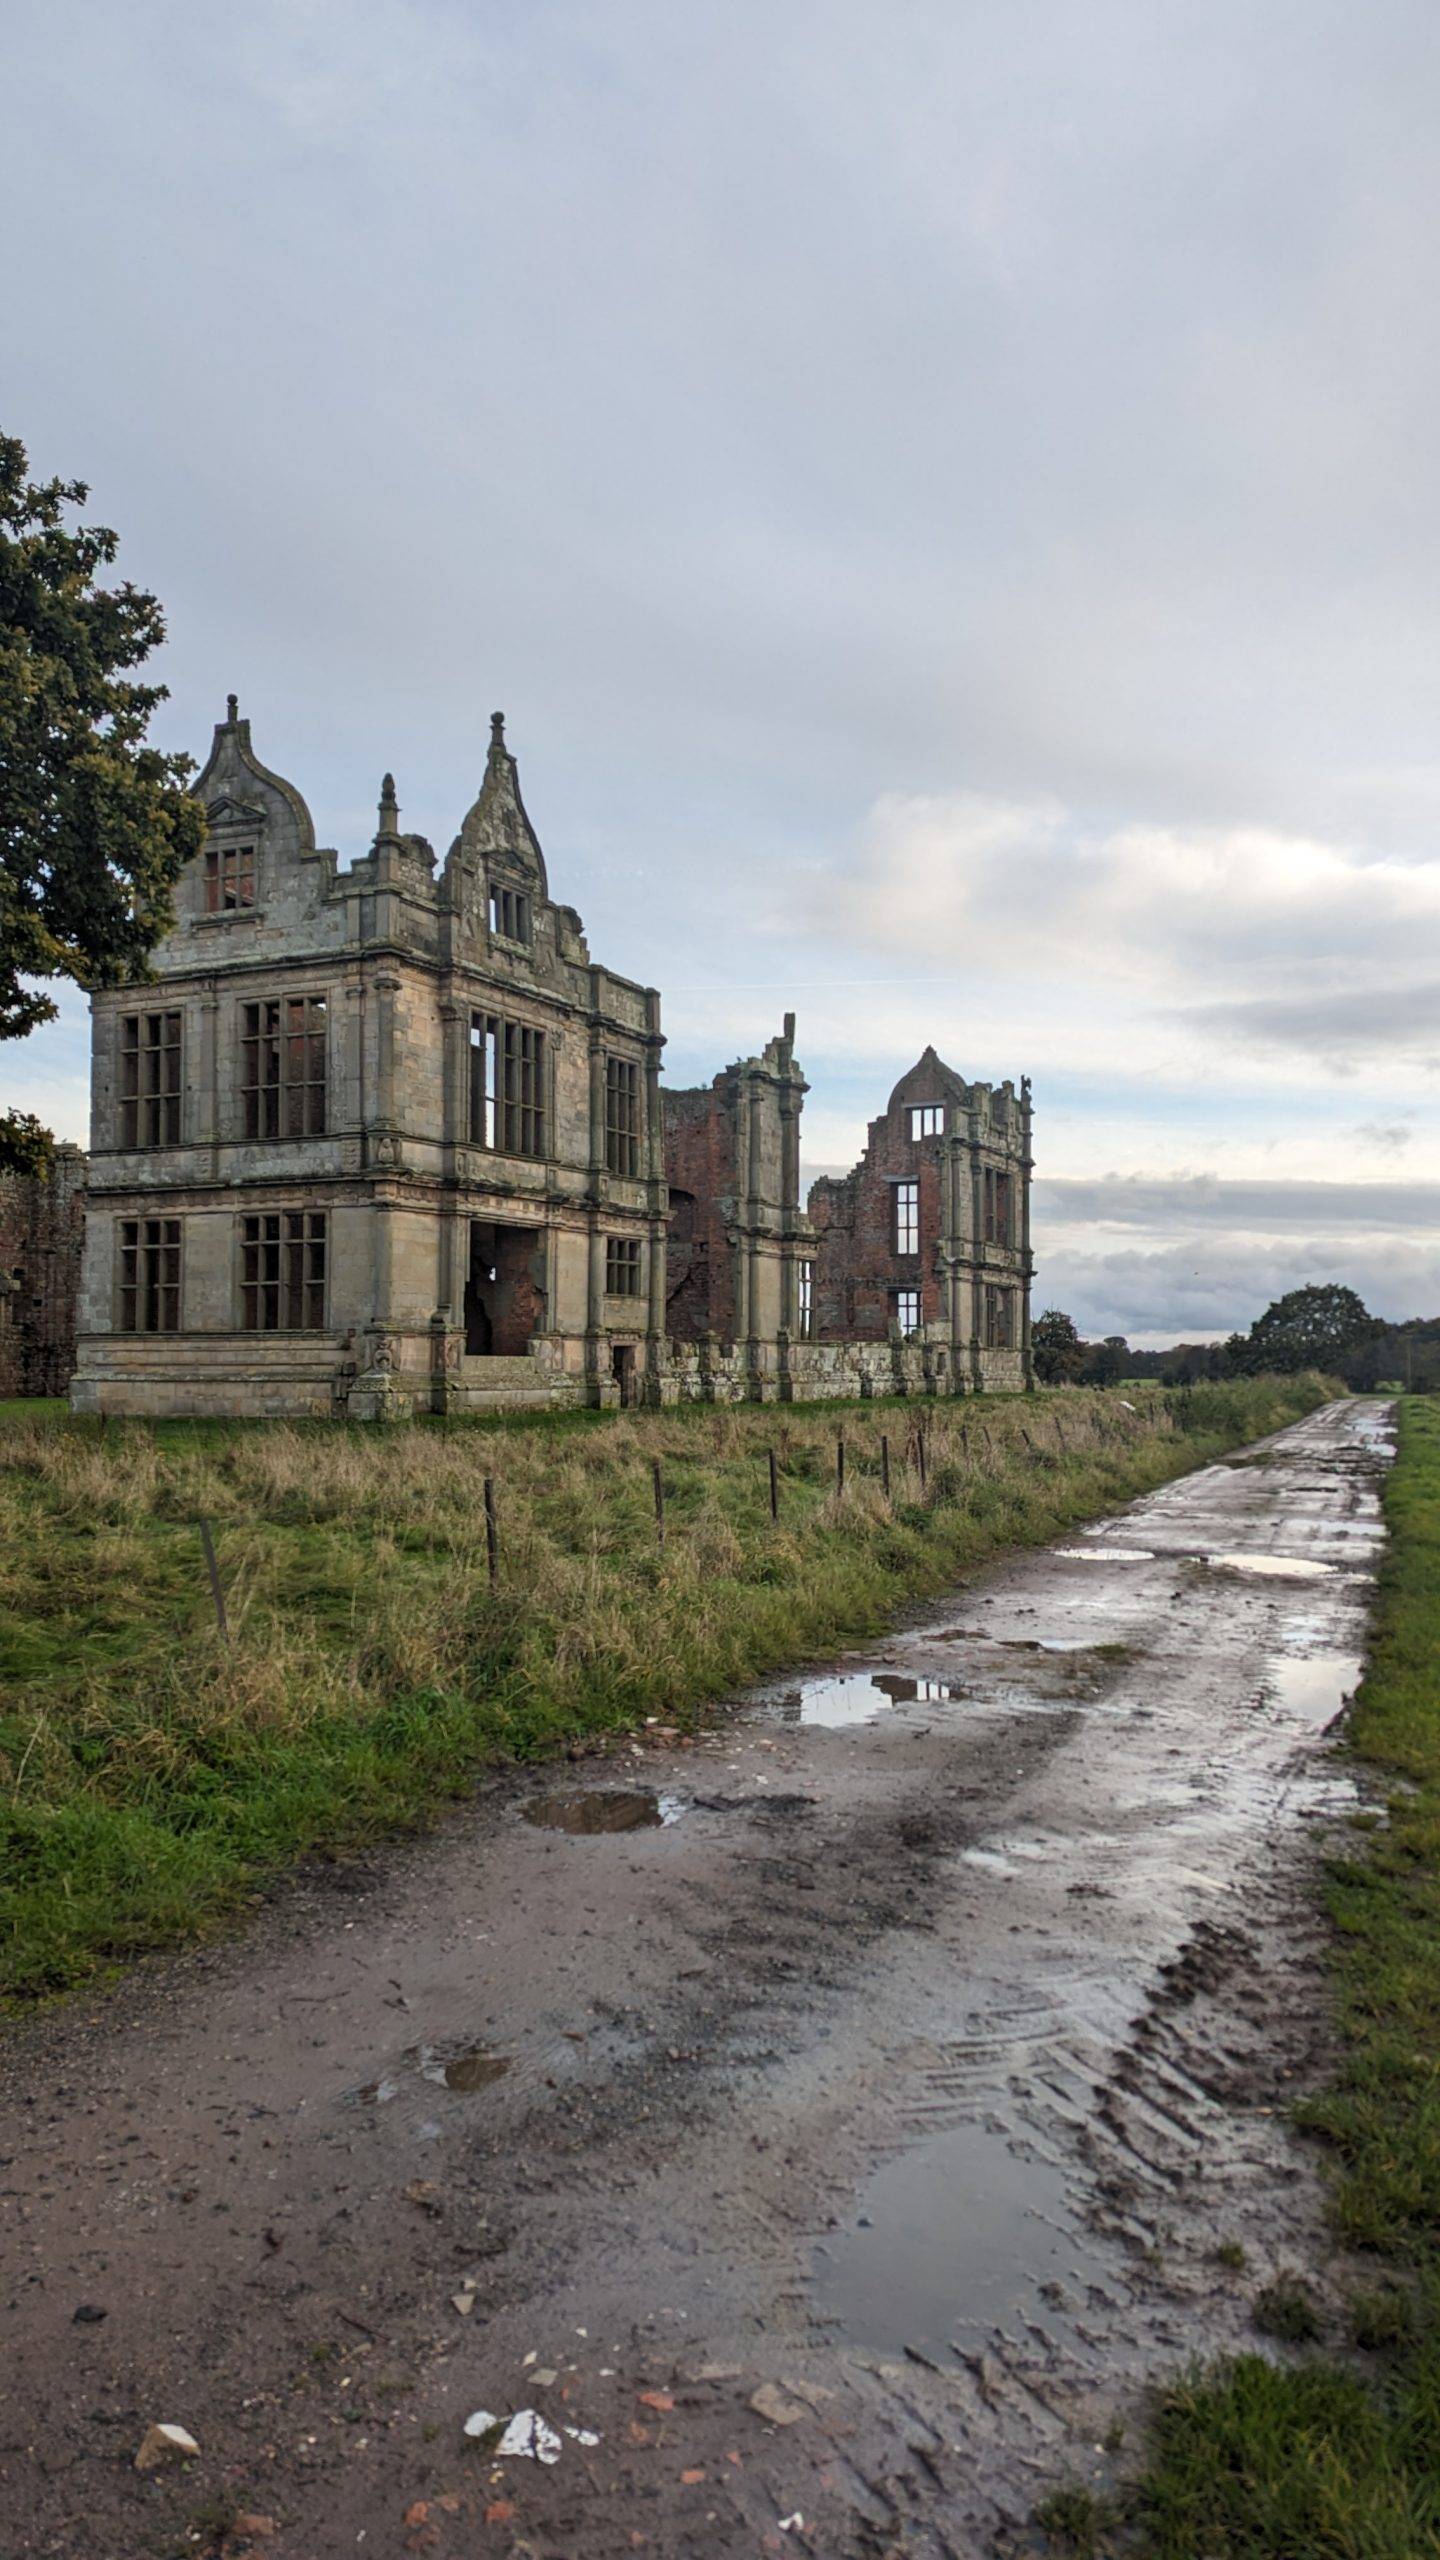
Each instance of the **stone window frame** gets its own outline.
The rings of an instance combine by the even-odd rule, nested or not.
[[[468,1122],[469,1144],[493,1154],[542,1161],[547,1158],[553,1106],[549,1086],[553,1045],[546,1026],[483,1005],[470,1009]]]
[[[240,1331],[248,1334],[309,1333],[328,1331],[329,1225],[326,1210],[285,1207],[246,1211],[238,1218]],[[264,1321],[273,1306],[274,1321]],[[273,1236],[263,1232],[273,1226]]]
[[[814,1257],[798,1257],[796,1264],[796,1322],[798,1339],[809,1342],[813,1337],[814,1313]]]
[[[638,1237],[607,1236],[606,1241],[606,1296],[638,1300],[643,1296],[642,1240]]]
[[[922,1328],[922,1298],[919,1284],[902,1286],[894,1292],[895,1318],[903,1338],[907,1338]]]
[[[1012,1168],[1007,1165],[988,1165],[983,1168],[983,1239],[986,1244],[1012,1250],[1015,1243],[1016,1187]]]
[[[907,1257],[917,1255],[920,1250],[920,1185],[917,1177],[903,1177],[892,1182],[891,1227],[891,1248],[894,1255]]]
[[[640,1060],[623,1052],[607,1052],[605,1058],[604,1130],[606,1171],[617,1178],[638,1180],[641,1170],[642,1106]]]
[[[487,912],[490,937],[524,948],[532,947],[534,935],[534,915],[532,898],[528,888],[496,879],[488,883]]]
[[[180,1145],[183,1134],[184,1021],[182,1006],[165,1006],[158,1009],[119,1015],[116,1090],[117,1139],[121,1150],[140,1152]]]
[[[238,1008],[238,1088],[242,1142],[260,1144],[289,1143],[328,1134],[330,1113],[330,1006],[328,989],[309,989],[243,999]],[[275,1077],[264,1074],[266,1044],[274,1040]],[[272,1026],[265,1018],[272,1011],[276,1018]]]
[[[984,1295],[984,1345],[989,1348],[1007,1350],[1014,1349],[1014,1291],[997,1284],[986,1284]]]
[[[258,903],[259,849],[258,842],[252,830],[248,837],[207,842],[204,855],[204,913],[210,917],[237,913],[254,914]]]
[[[171,1335],[181,1332],[183,1281],[183,1221],[179,1216],[155,1215],[117,1220],[116,1332],[130,1336]]]
[[[935,1102],[908,1106],[908,1132],[911,1143],[944,1133],[944,1107],[942,1103]]]

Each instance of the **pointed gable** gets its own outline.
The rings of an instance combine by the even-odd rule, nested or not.
[[[490,746],[480,792],[462,824],[457,845],[463,860],[479,863],[488,872],[506,873],[523,879],[542,900],[548,896],[544,858],[520,792],[517,762],[505,743],[503,713],[492,714]]]

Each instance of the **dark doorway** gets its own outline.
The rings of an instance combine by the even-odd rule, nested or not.
[[[540,1229],[503,1227],[483,1221],[470,1222],[469,1255],[464,1304],[465,1351],[469,1357],[522,1355],[534,1335],[545,1329],[545,1236]]]
[[[612,1370],[619,1387],[619,1400],[622,1406],[632,1406],[636,1400],[636,1350],[634,1345],[618,1344],[612,1347]]]

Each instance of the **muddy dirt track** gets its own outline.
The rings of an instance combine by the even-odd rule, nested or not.
[[[231,1946],[137,1969],[115,1995],[57,2012],[0,2045],[3,2409],[0,2413],[0,2553],[114,2559],[221,2548],[290,2560],[496,2553],[560,2560],[745,2553],[966,2555],[1027,2548],[1032,2501],[1055,2477],[1100,2475],[1143,2382],[1199,2351],[1254,2340],[1247,2305],[1268,2272],[1323,2254],[1315,2179],[1280,2112],[1325,2029],[1306,1860],[1350,1797],[1323,1739],[1359,1669],[1391,1421],[1375,1401],[1341,1404],[1048,1550],[976,1577],[882,1646],[743,1701],[691,1748],[653,1746],[489,1786],[439,1834],[342,1877],[288,1885]],[[467,2417],[535,2411],[560,2448],[551,2464],[466,2439]],[[152,2420],[183,2424],[202,2448],[188,2468],[137,2475],[133,2453]],[[1213,2256],[1224,2239],[1251,2253],[1243,2278]],[[217,2543],[227,2509],[259,2520]]]

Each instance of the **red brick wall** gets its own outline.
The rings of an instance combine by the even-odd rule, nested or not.
[[[807,1209],[818,1234],[814,1283],[815,1337],[819,1341],[885,1340],[895,1313],[896,1291],[903,1287],[919,1289],[921,1323],[940,1322],[941,1300],[935,1257],[941,1227],[939,1139],[912,1140],[908,1133],[911,1104],[946,1102],[952,1097],[943,1073],[923,1059],[900,1083],[886,1112],[869,1124],[866,1150],[852,1172],[841,1180],[823,1179],[812,1186]],[[903,1256],[895,1253],[894,1198],[897,1179],[919,1182],[919,1252]]]
[[[711,1087],[667,1092],[663,1095],[666,1175],[671,1197],[671,1218],[667,1247],[667,1332],[678,1341],[695,1341],[711,1330],[726,1340],[734,1338],[734,1255],[726,1235],[727,1220],[737,1191],[737,1082],[722,1073]]]
[[[59,1396],[66,1392],[75,1361],[76,1308],[83,1241],[83,1185],[86,1160],[77,1148],[61,1148],[45,1178],[0,1177],[0,1274],[11,1285],[0,1293],[0,1395]]]

